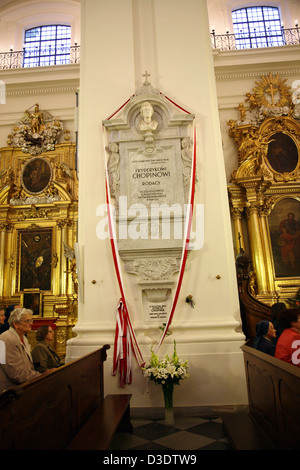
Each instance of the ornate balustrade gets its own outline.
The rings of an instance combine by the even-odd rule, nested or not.
[[[29,67],[35,66],[37,65],[24,65],[24,60],[26,57],[26,61],[29,62],[28,59],[33,59],[37,58],[37,62],[33,62],[38,65],[38,56],[36,52],[31,52],[25,51],[25,47],[22,51],[15,51],[11,50],[7,52],[0,52],[0,69],[13,69]],[[73,64],[80,63],[80,46],[76,44],[70,47],[69,54],[69,58],[62,64]],[[60,65],[58,64],[54,64],[50,63],[49,65]]]
[[[251,48],[248,43],[246,36],[242,33],[238,35],[228,33],[219,35],[215,34],[215,30],[212,30],[211,35],[211,44],[213,49],[225,50],[229,50],[246,49]],[[271,33],[267,37],[267,47],[273,47],[289,45],[300,45],[300,29],[298,25],[293,28],[286,29],[282,28],[281,31],[281,35],[276,36]],[[261,34],[257,34],[256,36],[250,38],[253,44],[252,48],[260,47],[260,41],[262,38]]]
[[[211,34],[211,45],[213,49],[226,50],[231,50],[246,49],[250,48],[246,39],[242,33],[238,35],[228,33],[219,35],[213,30]],[[15,51],[11,50],[7,52],[0,52],[0,69],[12,69],[29,67],[30,65],[24,65],[24,58],[36,58],[35,52],[25,52],[25,48],[21,51]],[[282,28],[280,36],[273,36],[270,34],[267,38],[268,45],[265,47],[273,47],[289,45],[300,45],[300,29],[298,25],[293,28],[286,29]],[[70,47],[70,52],[69,59],[64,63],[71,64],[80,63],[80,46],[75,43],[75,45]],[[252,48],[261,47],[260,42],[261,36],[257,34],[257,38],[252,38],[253,45]]]

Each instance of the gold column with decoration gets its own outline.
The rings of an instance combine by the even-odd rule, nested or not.
[[[268,73],[255,82],[254,88],[246,94],[245,102],[237,105],[238,117],[227,122],[229,127],[228,134],[233,138],[236,145],[238,166],[232,173],[232,177],[228,188],[234,231],[235,243],[238,247],[239,235],[242,245],[244,237],[248,234],[250,245],[249,249],[252,262],[252,269],[255,274],[255,288],[254,294],[258,300],[270,305],[279,300],[289,305],[289,299],[293,297],[300,286],[300,159],[300,106],[292,97],[291,87],[287,85],[287,79],[282,78],[277,74]],[[246,225],[242,225],[238,211],[247,213]],[[289,226],[288,217],[294,218]]]
[[[273,297],[275,294],[274,275],[273,270],[272,259],[271,255],[272,251],[270,244],[270,240],[269,238],[267,218],[270,212],[270,211],[266,204],[261,210],[260,213],[261,230],[262,236],[262,241],[264,249],[265,270],[267,290]]]
[[[265,267],[264,254],[261,237],[260,226],[257,207],[253,204],[247,208],[249,235],[251,254],[253,266],[256,278],[257,288],[257,293],[262,294],[267,293],[267,288]]]

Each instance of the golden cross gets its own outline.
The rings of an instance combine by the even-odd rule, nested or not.
[[[278,90],[276,86],[274,87],[273,88],[273,84],[271,83],[268,88],[265,89],[265,91],[269,94],[270,94],[272,102],[273,107],[274,105],[274,95]]]

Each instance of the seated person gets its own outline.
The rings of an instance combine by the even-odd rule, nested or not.
[[[5,363],[0,365],[0,392],[4,390],[25,382],[31,379],[39,377],[40,373],[34,370],[34,366],[32,360],[29,343],[25,335],[31,330],[32,321],[32,310],[24,308],[16,308],[11,313],[8,320],[9,324],[9,329],[0,335],[0,340],[5,343]]]
[[[15,308],[21,308],[21,306],[19,305],[10,305],[5,309],[4,320],[2,323],[0,319],[0,335],[9,329],[9,324],[8,320],[11,313]]]
[[[267,354],[274,356],[275,352],[275,346],[272,341],[276,336],[276,331],[272,323],[267,321],[260,321],[256,326],[256,335],[254,339],[253,346],[256,349]]]
[[[42,373],[50,369],[57,368],[63,365],[54,349],[50,346],[54,338],[54,332],[51,326],[43,325],[38,328],[36,335],[37,342],[33,348],[32,352],[32,356],[34,364],[36,370]]]
[[[284,361],[295,365],[300,367],[300,309],[295,308],[286,309],[280,312],[278,320],[281,327],[284,329],[277,341],[275,353],[275,357],[276,357]]]
[[[5,320],[5,310],[3,306],[1,304],[0,306],[0,326],[2,326],[4,324]]]
[[[271,320],[275,328],[276,332],[276,336],[272,342],[275,344],[276,344],[279,337],[283,330],[280,326],[278,322],[278,316],[281,311],[285,309],[286,309],[286,307],[285,303],[281,302],[277,302],[271,306]]]

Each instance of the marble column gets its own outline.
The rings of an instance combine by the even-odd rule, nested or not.
[[[209,406],[246,404],[247,400],[243,360],[240,347],[244,340],[241,328],[231,224],[221,138],[208,20],[205,0],[82,0],[82,32],[79,104],[79,217],[78,244],[80,256],[79,268],[85,295],[80,297],[78,322],[74,330],[77,336],[67,342],[67,362],[107,343],[112,345],[105,368],[105,393],[118,392],[118,380],[111,375],[113,346],[116,321],[116,310],[120,294],[112,258],[109,239],[101,240],[97,237],[96,229],[105,199],[105,184],[104,171],[105,147],[101,124],[131,97],[144,81],[143,73],[147,70],[152,85],[180,106],[195,115],[197,138],[197,177],[195,204],[204,207],[204,217],[201,221],[205,242],[190,252],[176,309],[170,329],[171,333],[164,341],[158,355],[172,354],[175,339],[180,358],[190,361],[190,377],[176,389],[173,406]],[[142,297],[128,274],[124,272],[127,300],[133,325],[144,359],[149,359],[151,346],[158,343],[161,332],[158,324],[146,322],[141,316]],[[131,407],[149,407],[162,406],[161,390],[151,384],[148,389],[139,367],[134,362],[133,379],[126,392],[133,393]],[[195,301],[194,309],[184,300],[191,294]]]

